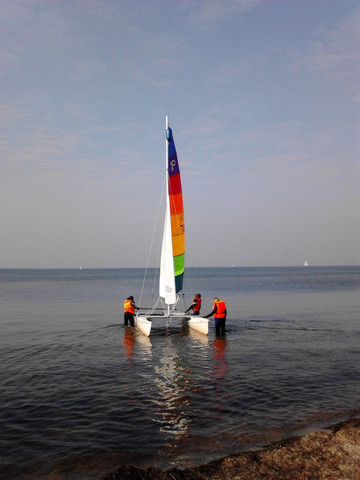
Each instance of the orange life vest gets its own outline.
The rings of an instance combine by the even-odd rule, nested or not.
[[[135,310],[132,304],[132,300],[125,300],[124,303],[124,313],[129,312],[133,314],[135,313]]]
[[[219,301],[214,303],[213,308],[214,310],[215,306],[217,306],[217,310],[214,314],[214,317],[217,318],[225,318],[226,314],[225,315],[226,306],[224,301],[220,300]]]
[[[195,297],[193,301],[194,304],[195,302],[194,308],[193,306],[193,311],[195,312],[199,312],[201,307],[201,302],[202,302],[201,298],[197,298]]]

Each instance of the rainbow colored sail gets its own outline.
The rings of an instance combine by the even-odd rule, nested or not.
[[[180,170],[171,128],[169,127],[168,118],[166,116],[166,184],[167,188],[166,197],[166,204],[163,235],[160,264],[159,293],[167,305],[176,305],[179,297],[179,293],[182,289],[184,272],[185,242],[184,225],[184,214]]]
[[[183,283],[185,256],[185,234],[184,215],[183,200],[179,165],[171,128],[167,127],[166,136],[168,144],[168,163],[167,167],[168,173],[168,190],[170,211],[171,227],[172,244],[174,264],[175,286],[177,295],[182,289]]]

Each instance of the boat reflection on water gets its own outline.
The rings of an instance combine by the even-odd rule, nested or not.
[[[192,402],[200,389],[196,380],[197,372],[193,370],[193,362],[188,355],[184,355],[183,345],[167,334],[166,339],[166,345],[162,350],[154,369],[155,377],[154,382],[158,388],[160,394],[156,396],[157,414],[154,421],[160,425],[160,430],[166,439],[166,455],[170,457],[175,454],[178,462],[180,453],[183,449],[182,445],[187,442],[192,433],[192,424],[194,416],[194,406]],[[185,328],[182,332],[184,342],[191,341],[192,349],[197,349],[196,356],[199,359],[199,352],[203,359],[209,355],[209,344],[208,337],[190,328]],[[186,448],[182,455],[187,457]]]
[[[177,353],[176,349],[171,342],[163,351],[160,361],[154,368],[155,374],[155,383],[159,390],[159,395],[155,400],[158,406],[158,413],[156,421],[160,424],[160,431],[164,433],[168,434],[176,440],[185,435],[187,432],[191,423],[186,410],[190,404],[190,400],[187,391],[191,382],[191,370],[186,364],[183,358]]]
[[[209,341],[208,336],[198,332],[195,330],[191,328],[189,328],[188,333],[189,338],[192,342],[194,347],[206,347],[209,345]]]
[[[136,341],[138,345],[142,358],[144,358],[144,354],[146,356],[151,356],[152,352],[152,344],[150,338],[143,335],[135,330],[136,337]]]
[[[179,328],[169,329],[164,333],[154,331],[153,337],[148,337],[131,328],[125,328],[122,344],[124,354],[130,359],[132,377],[142,377],[135,396],[142,399],[142,404],[147,413],[146,428],[150,428],[155,436],[149,450],[153,449],[157,464],[165,469],[176,465],[189,466],[199,461],[202,456],[209,448],[209,438],[218,427],[209,422],[209,426],[205,435],[199,433],[199,411],[206,410],[202,414],[204,418],[213,420],[225,416],[225,406],[229,392],[227,388],[228,380],[227,338],[210,338],[206,335],[200,334],[187,326],[179,332]],[[204,388],[210,394],[211,400],[203,399]],[[152,466],[144,461],[144,467]],[[203,376],[199,373],[202,367]]]

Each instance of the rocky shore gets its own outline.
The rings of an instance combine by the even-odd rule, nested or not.
[[[143,470],[127,465],[120,466],[114,471],[102,476],[97,480],[261,480],[360,480],[360,419],[356,418],[314,433],[309,433],[302,437],[291,438],[271,445],[256,451],[246,452],[234,455],[200,466],[183,470],[173,469],[162,472],[154,468]]]

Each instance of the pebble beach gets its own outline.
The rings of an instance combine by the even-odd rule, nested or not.
[[[301,437],[294,437],[281,442],[277,442],[259,450],[246,452],[220,459],[201,466],[184,470],[173,469],[162,472],[154,468],[143,470],[126,465],[119,466],[116,470],[101,477],[97,480],[223,480],[227,479],[236,480],[257,480],[261,479],[272,480],[360,480],[360,418],[355,418],[317,432],[310,432]]]

